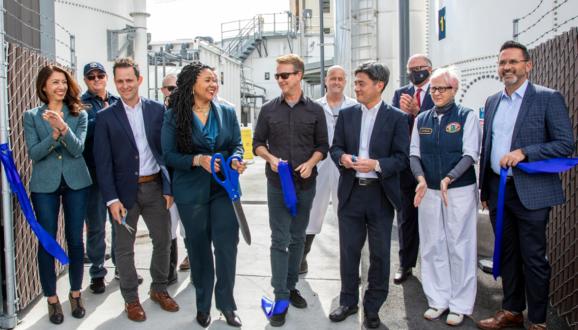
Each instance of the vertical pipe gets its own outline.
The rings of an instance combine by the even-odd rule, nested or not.
[[[518,33],[519,25],[519,19],[514,19],[513,22],[513,40],[515,41],[519,40],[518,39],[519,31]]]
[[[409,57],[409,0],[399,0],[399,42],[400,48],[399,59],[400,81],[401,86],[408,84],[408,80],[406,72],[406,63]]]
[[[76,75],[77,67],[77,61],[75,47],[75,37],[74,35],[70,35],[70,55],[71,59],[70,60],[71,64],[71,68]]]
[[[16,327],[16,303],[15,253],[14,250],[14,234],[12,212],[12,201],[8,183],[4,167],[2,166],[1,172],[2,206],[2,219],[4,227],[4,249],[6,296],[6,308],[1,318],[0,327],[5,328],[12,328]],[[2,14],[0,16],[0,143],[9,143],[9,132],[8,101],[7,92],[8,86],[7,67],[5,50],[4,29],[4,15]],[[0,0],[0,14],[4,12],[4,2]]]
[[[319,7],[320,15],[319,13],[320,25],[320,80],[320,98],[325,94],[325,87],[324,82],[325,76],[325,72],[324,49],[324,21],[323,4],[324,0],[319,0]]]
[[[154,73],[154,86],[155,96],[155,100],[157,100],[159,99],[158,90],[158,53],[155,52],[154,57],[154,66],[155,70]],[[161,48],[161,54],[162,52],[162,46]]]

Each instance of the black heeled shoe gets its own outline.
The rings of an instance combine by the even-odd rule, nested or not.
[[[226,320],[227,324],[233,327],[241,327],[242,325],[241,321],[239,317],[235,312],[236,311],[221,311]]]
[[[206,328],[210,325],[211,321],[211,317],[209,312],[204,312],[198,311],[197,314],[196,319],[199,324],[200,325],[204,328]]]

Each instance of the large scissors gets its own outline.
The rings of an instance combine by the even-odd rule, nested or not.
[[[226,161],[221,153],[215,153],[211,159],[211,171],[214,178],[220,185],[224,187],[227,192],[232,203],[235,214],[243,237],[246,243],[249,245],[251,244],[251,236],[248,224],[242,208],[242,205],[240,200],[241,194],[239,187],[239,173],[231,167],[231,162],[235,159],[242,163],[242,159],[238,156],[230,156]],[[220,161],[220,170],[224,179],[220,178],[215,170],[215,162]]]

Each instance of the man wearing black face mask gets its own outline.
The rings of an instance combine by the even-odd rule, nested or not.
[[[398,270],[394,276],[394,284],[400,284],[408,278],[412,274],[412,269],[416,264],[419,246],[418,221],[418,214],[417,209],[413,205],[417,183],[414,178],[409,168],[400,173],[400,184],[402,200],[401,211],[397,213],[398,228],[400,265]],[[432,62],[423,54],[415,54],[408,59],[407,66],[407,73],[411,83],[396,90],[393,98],[392,105],[400,109],[409,115],[409,131],[411,132],[415,118],[418,114],[434,107],[433,101],[429,92],[429,80],[432,70]]]

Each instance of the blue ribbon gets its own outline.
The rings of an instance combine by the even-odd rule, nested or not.
[[[285,300],[274,301],[266,297],[262,297],[261,302],[261,307],[267,319],[270,319],[273,315],[277,315],[282,314],[286,311],[289,306],[289,300],[283,299]]]
[[[39,242],[46,251],[64,265],[68,264],[69,260],[65,252],[52,236],[47,232],[42,227],[37,221],[28,196],[15,165],[12,155],[12,153],[7,144],[0,144],[0,159],[4,167],[9,184],[12,191],[16,196],[19,202],[22,211],[30,227],[37,237]]]
[[[280,161],[278,164],[278,171],[280,178],[281,185],[284,197],[285,204],[289,211],[292,216],[296,218],[297,212],[297,198],[293,181],[292,175],[292,171],[291,167],[288,162],[284,161]]]
[[[505,189],[508,169],[502,168],[500,172],[500,179],[498,197],[497,214],[496,219],[495,240],[492,271],[494,279],[497,279],[501,273],[501,248],[503,236],[503,217],[505,197]],[[562,173],[578,165],[578,158],[553,158],[555,159],[550,159],[532,162],[520,163],[516,167],[528,174]]]

